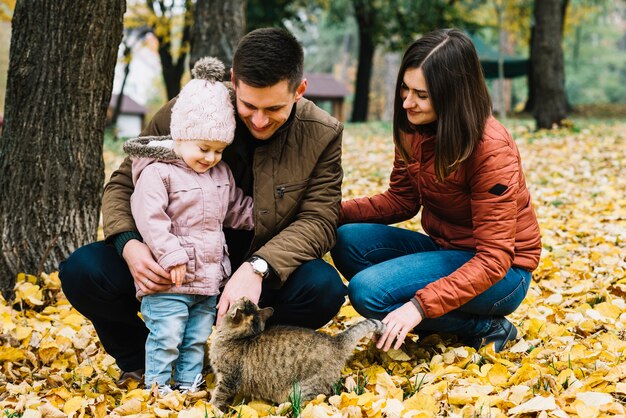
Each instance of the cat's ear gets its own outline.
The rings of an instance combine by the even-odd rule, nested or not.
[[[231,321],[236,324],[237,324],[241,322],[243,314],[241,310],[242,309],[236,308],[230,313]]]
[[[259,312],[260,316],[262,322],[266,322],[269,317],[271,317],[274,311],[273,308],[269,307],[258,310],[260,311]]]

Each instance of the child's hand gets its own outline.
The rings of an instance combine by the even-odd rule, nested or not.
[[[180,287],[182,285],[186,272],[186,264],[183,264],[175,266],[170,270],[170,274],[172,282],[176,287]]]

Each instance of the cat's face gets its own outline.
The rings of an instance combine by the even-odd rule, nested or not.
[[[273,309],[268,307],[261,309],[254,303],[244,297],[234,302],[230,307],[222,322],[220,329],[228,330],[242,336],[256,335],[263,331],[267,320],[273,314]]]

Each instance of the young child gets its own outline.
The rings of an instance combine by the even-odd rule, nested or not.
[[[242,190],[235,186],[233,176],[226,163],[221,162],[222,151],[233,141],[235,126],[234,112],[228,89],[218,80],[224,72],[224,66],[219,60],[207,57],[197,62],[192,72],[194,78],[182,90],[172,110],[171,119],[171,136],[134,138],[125,143],[124,149],[133,159],[132,172],[135,188],[131,200],[131,209],[138,230],[158,263],[170,273],[173,285],[169,290],[149,295],[136,282],[137,296],[141,301],[141,312],[149,332],[146,344],[145,383],[148,388],[157,383],[160,395],[166,394],[174,388],[191,392],[197,391],[202,379],[202,370],[206,344],[216,317],[216,302],[220,287],[232,272],[222,227],[250,230],[254,227],[252,198],[244,195]],[[173,386],[170,386],[173,371]]]

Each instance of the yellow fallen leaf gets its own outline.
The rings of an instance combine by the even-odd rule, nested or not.
[[[8,333],[16,328],[16,324],[13,321],[13,315],[9,312],[2,312],[0,315],[0,330],[3,334]]]
[[[116,414],[122,416],[137,414],[142,411],[142,404],[141,400],[136,398],[132,398],[118,406],[117,408],[113,409],[112,414]]]
[[[249,402],[247,405],[256,411],[259,417],[264,417],[271,414],[274,408],[274,406],[265,402],[257,400],[256,400]]]
[[[21,418],[41,418],[42,416],[41,412],[38,410],[28,409],[24,411],[24,412],[21,416]]]
[[[342,316],[349,319],[350,318],[358,317],[361,315],[351,306],[353,305],[345,305],[343,306],[342,306],[338,314],[340,316]]]
[[[357,405],[360,406],[364,406],[369,405],[374,402],[377,398],[377,397],[374,393],[370,392],[366,392],[358,396]]]
[[[615,392],[619,393],[624,394],[626,395],[626,382],[618,382],[617,384],[616,382]]]
[[[77,411],[84,407],[85,405],[85,401],[82,397],[76,396],[74,396],[66,401],[63,407],[63,412],[68,415],[72,415]]]
[[[401,400],[403,399],[403,392],[401,388],[397,388],[390,376],[385,372],[381,372],[376,375],[376,385],[375,389],[376,393],[385,398],[393,398]]]
[[[386,417],[390,417],[391,418],[396,417],[400,417],[401,413],[404,408],[402,401],[397,399],[386,399],[385,405],[382,409],[382,411]]]
[[[92,366],[87,365],[85,366],[79,367],[75,369],[75,373],[79,376],[85,378],[90,378],[94,371],[94,369]]]
[[[56,290],[61,289],[61,282],[59,278],[59,274],[58,271],[57,271],[47,275],[46,273],[42,273],[41,277],[46,288],[50,289],[51,290]]]
[[[353,392],[342,392],[340,396],[341,398],[340,407],[343,408],[349,406],[356,406],[358,402],[359,396],[357,395]]]
[[[381,373],[387,374],[386,370],[382,366],[378,365],[373,365],[363,370],[360,374],[360,379],[363,379],[364,375],[367,380],[367,384],[377,384],[377,375]],[[346,384],[346,388],[349,390],[353,390],[353,388],[348,388]]]
[[[38,353],[39,357],[44,364],[49,364],[56,359],[59,354],[59,349],[55,341],[45,341],[39,346]]]
[[[15,293],[15,303],[23,302],[22,301],[31,306],[39,306],[43,305],[43,294],[41,289],[38,285],[28,282],[24,282],[16,286]]]
[[[422,393],[417,393],[412,396],[404,401],[404,408],[406,411],[417,410],[429,413],[431,417],[432,416],[436,416],[439,412],[439,404],[437,400],[433,397]]]
[[[387,354],[392,360],[401,362],[402,361],[410,361],[411,357],[403,351],[399,349],[397,350],[393,348],[392,348],[387,351]]]
[[[9,347],[0,347],[0,361],[17,362],[23,360],[25,356],[22,350],[17,348]]]
[[[548,411],[553,410],[558,408],[555,402],[554,396],[543,397],[541,396],[537,396],[520,405],[510,409],[507,411],[511,414],[516,414],[531,413],[543,411]]]
[[[490,369],[487,375],[488,380],[491,385],[498,386],[502,386],[506,384],[508,380],[509,376],[509,372],[507,368],[500,364],[494,364]]]
[[[196,406],[182,410],[178,413],[177,418],[205,418],[208,416],[219,416],[214,413],[212,408],[205,406],[200,406],[196,405]],[[164,410],[162,411],[170,412],[168,413],[173,416],[172,411]]]
[[[576,394],[576,399],[580,400],[588,406],[594,406],[596,407],[604,405],[614,401],[613,397],[609,393],[591,392],[580,392]]]
[[[67,418],[67,415],[57,408],[48,402],[45,403],[39,407],[39,411],[43,417],[48,418]]]
[[[582,401],[577,400],[573,403],[573,407],[576,412],[577,416],[581,418],[597,418],[600,414],[600,408],[592,405],[589,405]]]
[[[62,323],[71,327],[76,330],[80,330],[83,325],[85,324],[86,320],[83,316],[78,314],[72,313],[62,318]]]
[[[234,411],[234,416],[240,418],[259,418],[259,416],[256,410],[246,405],[241,405],[239,406],[230,408]]]

